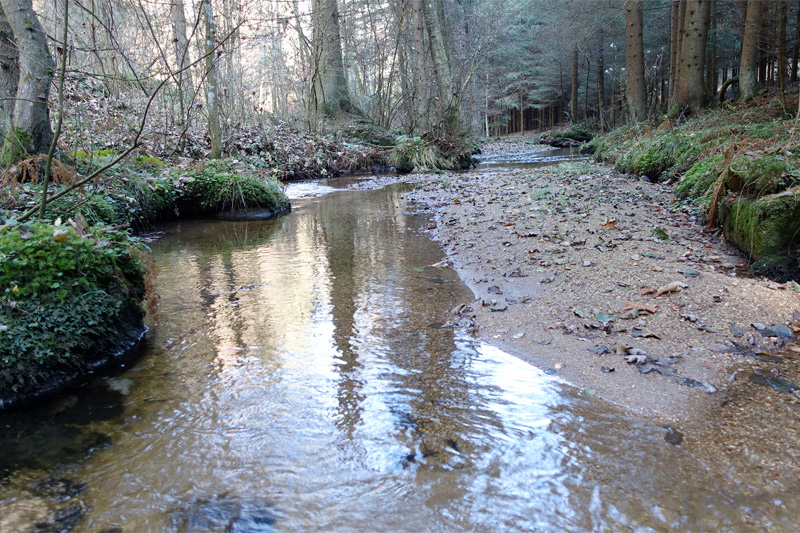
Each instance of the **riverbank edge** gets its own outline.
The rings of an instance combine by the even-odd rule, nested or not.
[[[53,372],[41,382],[12,394],[4,394],[0,396],[0,412],[17,412],[37,407],[67,392],[83,385],[96,376],[112,373],[138,360],[143,351],[142,349],[146,342],[146,335],[149,330],[144,321],[145,313],[137,303],[128,302],[120,315],[120,327],[114,337],[100,340],[82,357],[79,365],[75,366],[64,365]]]

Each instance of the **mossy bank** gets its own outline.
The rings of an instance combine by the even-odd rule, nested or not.
[[[729,109],[710,110],[688,120],[673,122],[666,120],[659,125],[641,124],[620,128],[589,143],[584,149],[600,160],[612,162],[618,171],[644,177],[649,181],[666,181],[675,183],[678,197],[702,212],[710,229],[721,226],[725,235],[752,259],[752,272],[779,280],[796,279],[800,274],[800,160],[797,155],[800,144],[800,136],[795,133],[796,121],[776,99],[749,103]]]
[[[146,252],[125,232],[92,228],[70,221],[70,224],[13,224],[0,227],[0,260],[4,266],[0,274],[0,409],[22,406],[53,395],[83,380],[133,347],[145,334],[143,303],[149,292]]]

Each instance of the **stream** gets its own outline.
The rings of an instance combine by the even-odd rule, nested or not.
[[[440,327],[452,308],[475,298],[452,270],[435,266],[444,257],[425,233],[426,218],[409,214],[404,183],[369,191],[346,191],[347,179],[289,185],[294,211],[282,219],[256,223],[193,221],[163,226],[163,235],[150,244],[160,272],[156,285],[161,297],[161,325],[150,333],[143,357],[122,373],[95,381],[73,394],[28,414],[0,416],[0,532],[39,529],[107,532],[186,531],[633,531],[794,529],[799,523],[797,507],[748,490],[732,490],[685,448],[665,442],[665,428],[577,390],[529,364],[458,331]]]

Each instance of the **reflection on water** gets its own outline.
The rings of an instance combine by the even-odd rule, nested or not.
[[[418,231],[426,221],[404,215],[400,187],[368,192],[341,192],[298,202],[290,217],[262,223],[197,222],[166,227],[167,236],[152,245],[154,258],[161,269],[162,327],[152,335],[150,352],[136,366],[118,378],[102,381],[42,413],[42,421],[9,419],[10,432],[2,439],[4,474],[0,489],[0,515],[19,515],[20,502],[39,501],[31,488],[39,478],[58,475],[79,487],[84,513],[79,530],[165,531],[356,530],[393,531],[503,531],[741,529],[769,523],[789,526],[797,509],[780,509],[784,522],[771,518],[775,502],[718,490],[708,472],[695,463],[685,448],[666,445],[662,427],[632,418],[595,398],[580,396],[551,377],[505,353],[453,331],[429,326],[446,318],[447,310],[473,298],[452,271],[428,266],[441,260],[440,250]],[[31,445],[54,449],[60,460],[28,461],[22,450]]]

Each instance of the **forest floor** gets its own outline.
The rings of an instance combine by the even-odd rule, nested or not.
[[[800,398],[793,389],[800,380],[800,350],[793,335],[800,324],[800,286],[795,283],[781,284],[747,275],[747,259],[719,233],[704,233],[695,209],[677,200],[670,186],[642,181],[599,163],[584,161],[537,169],[482,171],[444,175],[419,185],[409,196],[433,221],[428,227],[452,266],[476,294],[476,300],[453,310],[450,322],[459,327],[474,328],[476,335],[579,387],[584,395],[595,395],[677,428],[695,440],[715,444],[704,447],[709,461],[734,462],[748,456],[770,484],[789,474],[788,464],[800,465]],[[486,144],[485,151],[492,154],[537,149],[519,139]]]

